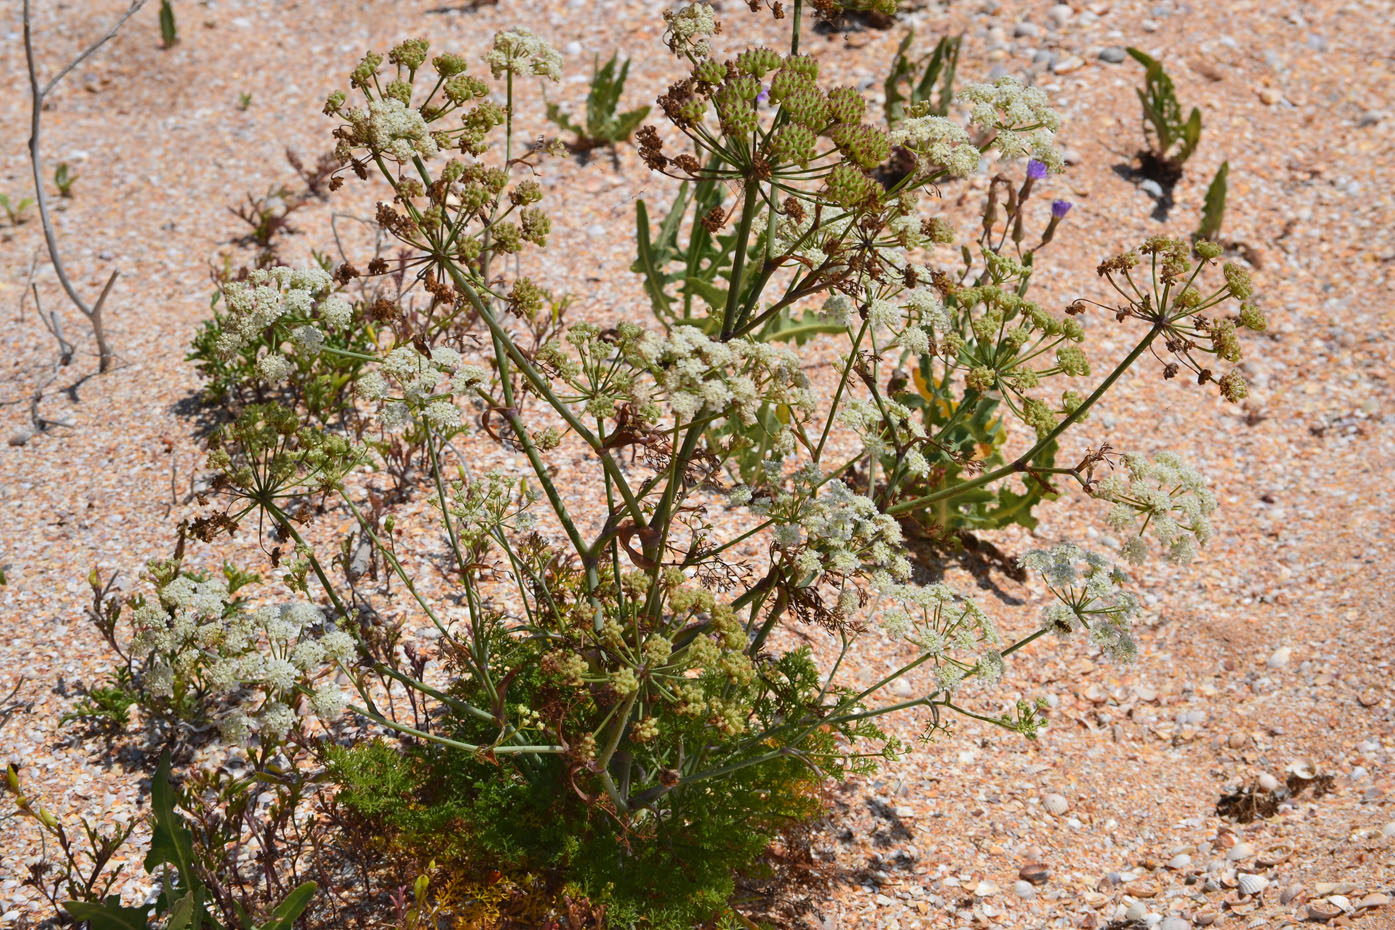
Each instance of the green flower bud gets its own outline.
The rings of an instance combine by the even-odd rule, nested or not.
[[[790,123],[780,127],[770,145],[770,152],[781,161],[806,166],[816,153],[817,138],[811,130],[798,124]]]
[[[831,130],[830,137],[842,153],[861,168],[869,170],[882,163],[890,154],[890,138],[883,132],[870,126],[844,123]]]
[[[781,65],[781,58],[778,53],[766,48],[746,49],[736,57],[735,62],[737,69],[756,78],[760,77]]]
[[[840,123],[856,123],[860,122],[865,106],[865,102],[853,87],[838,87],[828,93],[828,112],[832,121]]]
[[[1233,370],[1219,380],[1219,386],[1221,394],[1229,402],[1237,402],[1245,398],[1248,394],[1248,388],[1244,379],[1237,370]]]
[[[834,167],[828,176],[827,185],[830,198],[841,206],[850,208],[864,204],[873,197],[877,185],[875,181],[854,167],[846,163],[840,163]]]
[[[819,64],[816,58],[806,55],[793,55],[786,57],[783,68],[808,80],[812,81],[817,79],[819,71]]]
[[[972,369],[965,377],[965,383],[967,388],[981,394],[988,392],[994,387],[998,374],[992,369],[985,366],[979,366]]]
[[[481,80],[462,72],[446,80],[443,86],[444,96],[453,104],[460,105],[469,100],[485,97],[488,93],[488,86]]]
[[[1043,437],[1050,433],[1056,426],[1056,418],[1046,404],[1034,398],[1026,398],[1023,409],[1023,421],[1036,432],[1039,438]]]
[[[693,71],[693,76],[699,82],[711,86],[718,85],[725,80],[727,72],[726,67],[714,59],[708,58],[698,62]]]
[[[368,52],[350,74],[350,79],[353,86],[367,89],[370,85],[382,62],[382,56],[376,53]]]
[[[389,62],[406,68],[413,73],[425,62],[429,43],[426,39],[407,39],[389,51],[388,58]]]
[[[1204,260],[1213,260],[1222,254],[1222,250],[1221,246],[1207,240],[1201,239],[1196,242],[1194,248],[1197,255]]]
[[[1246,300],[1241,306],[1239,317],[1239,321],[1242,326],[1253,331],[1260,332],[1264,331],[1268,325],[1263,311],[1252,302]]]
[[[1057,362],[1063,373],[1068,376],[1077,377],[1089,376],[1091,369],[1083,349],[1075,346],[1067,346],[1057,350]]]
[[[1253,286],[1249,274],[1242,268],[1232,263],[1226,263],[1223,267],[1223,272],[1230,294],[1238,300],[1244,300],[1253,294]]]

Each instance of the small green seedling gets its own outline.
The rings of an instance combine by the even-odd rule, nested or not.
[[[1201,220],[1193,238],[1218,242],[1224,215],[1227,190],[1228,160],[1219,166],[1206,192]]]
[[[171,0],[162,0],[159,15],[159,22],[161,35],[164,48],[171,48],[177,41],[178,37],[176,24]]]
[[[34,202],[32,198],[23,198],[14,204],[6,194],[0,194],[0,209],[4,210],[9,222],[13,226],[19,225],[27,220],[26,213]]]
[[[1129,46],[1127,52],[1145,67],[1145,88],[1135,90],[1141,103],[1145,139],[1149,149],[1147,155],[1155,171],[1174,182],[1180,175],[1184,164],[1194,152],[1199,142],[1202,126],[1200,109],[1193,107],[1185,120],[1182,119],[1182,108],[1177,99],[1173,83],[1160,62],[1138,49]],[[1151,166],[1145,160],[1145,170]]]
[[[962,36],[946,36],[941,38],[929,54],[913,60],[909,54],[914,38],[914,30],[908,32],[900,42],[889,73],[884,83],[884,109],[888,125],[895,125],[906,117],[907,109],[918,104],[925,104],[926,115],[946,116],[951,103],[958,56],[962,42]],[[918,80],[914,77],[918,71],[920,76]]]
[[[238,95],[238,109],[245,112],[249,107],[253,98],[252,92],[240,92]]]
[[[61,196],[65,198],[72,197],[71,188],[78,176],[72,173],[67,162],[60,162],[55,169],[54,182]]]
[[[647,106],[617,114],[618,107],[628,75],[631,60],[627,59],[617,69],[618,57],[616,53],[604,65],[594,67],[587,102],[585,127],[579,126],[573,122],[570,114],[554,103],[547,103],[546,114],[548,120],[576,136],[570,146],[574,151],[583,152],[605,146],[613,146],[629,139],[651,109]]]

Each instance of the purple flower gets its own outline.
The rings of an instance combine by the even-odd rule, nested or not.
[[[756,99],[758,105],[762,106],[767,104],[769,100],[769,87],[763,87],[759,93]]]
[[[1053,201],[1051,208],[1052,217],[1055,219],[1063,219],[1073,206],[1072,202],[1058,199]]]
[[[1027,168],[1027,175],[1030,180],[1040,180],[1046,177],[1048,172],[1047,166],[1043,161],[1035,159],[1030,159]]]

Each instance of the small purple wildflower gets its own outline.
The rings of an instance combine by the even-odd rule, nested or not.
[[[762,106],[767,104],[769,100],[769,88],[763,86],[756,99],[758,106]]]
[[[1043,179],[1047,176],[1048,170],[1046,165],[1043,161],[1035,159],[1030,159],[1027,168],[1027,175],[1030,180],[1039,180]]]
[[[1057,199],[1059,200],[1053,200],[1051,208],[1052,217],[1056,219],[1062,219],[1069,212],[1073,205],[1071,201]]]

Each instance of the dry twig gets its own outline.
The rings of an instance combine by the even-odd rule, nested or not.
[[[113,270],[95,303],[88,305],[78,293],[67,274],[61,259],[44,189],[40,143],[41,113],[45,99],[72,70],[114,37],[124,23],[144,5],[145,0],[132,0],[128,8],[102,38],[90,45],[41,87],[37,72],[31,34],[30,1],[23,0],[23,36],[31,95],[31,131],[29,151],[35,184],[35,196],[50,257],[61,285],[72,302],[87,319],[92,329],[98,348],[99,372],[106,372],[110,367],[113,355],[105,334],[102,318],[103,306],[120,271]],[[52,327],[45,323],[60,341],[60,346],[65,345],[54,313]]]

